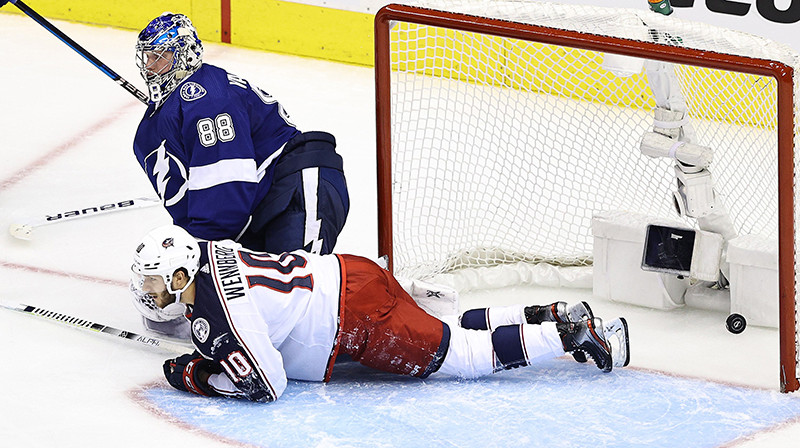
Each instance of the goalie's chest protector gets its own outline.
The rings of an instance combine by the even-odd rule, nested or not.
[[[287,378],[317,381],[325,380],[330,367],[339,328],[341,304],[341,271],[338,258],[334,255],[315,255],[300,251],[275,255],[248,251],[232,241],[201,243],[201,271],[197,277],[197,294],[193,313],[209,314],[210,332],[198,348],[204,355],[215,358],[221,357],[213,343],[215,337],[224,340],[227,333],[235,337],[237,344],[248,353],[249,357],[266,371],[276,368],[275,349],[279,352]],[[199,315],[193,315],[193,342],[198,343],[194,323]]]

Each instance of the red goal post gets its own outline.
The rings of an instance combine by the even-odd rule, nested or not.
[[[424,277],[429,273],[401,266],[398,245],[412,233],[426,233],[424,241],[413,241],[412,245],[436,244],[437,234],[427,235],[430,228],[441,226],[453,217],[433,218],[428,221],[416,221],[424,207],[437,208],[436,203],[426,202],[425,198],[409,200],[423,205],[407,216],[398,211],[409,194],[416,194],[422,187],[405,185],[397,172],[401,169],[419,170],[423,166],[426,172],[413,178],[413,182],[428,183],[433,171],[427,168],[424,161],[406,162],[406,168],[398,167],[398,144],[395,140],[409,120],[416,119],[419,111],[398,110],[399,101],[416,101],[420,93],[398,95],[393,78],[401,72],[414,72],[415,76],[426,78],[449,77],[460,66],[485,65],[484,57],[472,54],[474,49],[462,44],[446,45],[441,48],[421,48],[421,41],[447,40],[452,33],[464,33],[586,51],[658,60],[673,64],[739,73],[773,79],[775,92],[774,148],[777,206],[775,224],[777,228],[780,325],[780,382],[782,392],[798,390],[797,322],[796,317],[797,292],[795,286],[797,274],[795,221],[797,217],[795,209],[795,94],[794,70],[797,61],[778,60],[726,51],[716,47],[698,48],[683,45],[683,40],[668,42],[615,36],[613,30],[606,34],[541,25],[526,17],[520,19],[491,17],[473,9],[458,10],[458,5],[471,3],[442,1],[444,5],[456,4],[447,11],[394,4],[386,5],[376,15],[375,32],[378,206],[379,255],[388,255],[390,266],[397,273]],[[447,31],[410,43],[396,42],[392,36],[399,24],[409,24],[413,28],[431,27]],[[473,67],[454,78],[456,83],[473,86],[484,83],[483,75],[472,77]],[[419,146],[434,130],[417,133],[410,144]],[[510,84],[499,86],[498,90],[511,91],[519,88]],[[577,219],[575,228],[585,227],[586,217]],[[450,169],[450,162],[445,162],[436,172]],[[411,60],[431,56],[431,63]],[[501,125],[506,129],[518,129],[520,125]],[[511,208],[525,206],[525,202],[516,202]],[[739,172],[733,178],[746,176],[748,172]],[[470,219],[464,219],[464,226],[473,225]],[[542,87],[534,94],[549,93]],[[428,154],[439,149],[425,147]],[[444,62],[435,60],[440,57],[451,59]],[[552,259],[549,255],[542,258],[546,261]],[[462,233],[451,229],[448,233]],[[398,51],[409,52],[398,56]],[[401,225],[411,230],[398,229]]]

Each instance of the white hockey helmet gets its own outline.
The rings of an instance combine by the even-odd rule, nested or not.
[[[142,30],[138,36],[136,48],[136,61],[142,77],[146,81],[151,102],[159,106],[174,91],[181,81],[199,69],[202,63],[203,47],[195,28],[189,18],[182,14],[176,14],[165,12],[160,16],[154,19]],[[169,67],[155,73],[151,69],[151,65],[156,64],[160,58],[168,59],[167,53],[171,54]]]
[[[143,237],[134,254],[134,260],[131,268],[132,276],[130,287],[134,304],[139,312],[147,318],[156,321],[165,321],[174,319],[182,315],[184,307],[179,303],[181,294],[192,282],[199,268],[200,250],[198,243],[190,234],[180,227],[173,225],[166,225],[153,230]],[[163,277],[167,292],[175,295],[175,301],[162,309],[156,305],[155,300],[148,294],[143,291],[144,280],[145,276],[157,276]],[[188,277],[188,282],[181,289],[173,289],[172,283],[173,275],[182,268]]]

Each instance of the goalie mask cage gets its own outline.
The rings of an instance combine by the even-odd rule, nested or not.
[[[422,279],[468,267],[545,262],[562,266],[590,266],[592,250],[591,218],[594,212],[619,209],[678,219],[670,196],[676,185],[671,160],[645,157],[638,149],[642,134],[653,129],[654,100],[644,73],[612,73],[602,68],[605,53],[668,63],[673,67],[696,134],[696,143],[714,149],[713,173],[717,193],[723,196],[739,234],[759,234],[776,240],[778,251],[781,390],[798,390],[795,235],[795,73],[798,57],[789,47],[755,36],[706,25],[682,21],[645,10],[550,4],[542,2],[428,0],[413,6],[389,4],[377,12],[375,25],[379,251],[389,257],[390,267],[398,275]]]

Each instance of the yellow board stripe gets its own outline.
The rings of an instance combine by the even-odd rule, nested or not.
[[[374,15],[295,3],[271,0],[231,0],[231,43],[238,46],[368,66],[374,65],[373,30]],[[48,19],[63,20],[139,31],[153,18],[166,11],[186,14],[196,26],[201,41],[222,42],[221,15],[222,2],[218,0],[164,0],[157,2],[144,2],[132,0],[119,0],[112,2],[105,0],[75,0],[68,2],[60,0],[27,0],[26,4]],[[11,3],[0,9],[0,13],[21,14]]]
[[[408,23],[400,23],[391,32],[397,35],[391,39],[392,69],[479,84],[497,86],[637,109],[651,110],[656,106],[644,73],[627,77],[618,77],[600,67],[604,56],[600,53]],[[776,129],[777,104],[776,82],[773,78],[680,65],[678,72],[678,78],[702,80],[690,88],[697,94],[687,99],[691,115],[695,118],[746,124],[769,129]]]
[[[454,41],[452,31],[442,34],[404,23],[401,32],[425,41],[419,52],[444,51],[449,60],[436,67],[418,67],[413,70],[426,70],[440,77],[443,72],[468,74],[464,79],[513,88],[562,95],[548,87],[553,81],[544,82],[545,68],[557,84],[580,82],[571,92],[587,92],[579,95],[583,99],[648,108],[653,108],[648,87],[643,75],[614,79],[610,82],[594,74],[601,59],[599,55],[576,51],[573,61],[566,57],[562,66],[552,68],[544,59],[532,60],[530,53],[519,50],[527,45],[542,48],[542,44],[530,44],[465,33]],[[374,15],[274,0],[231,0],[231,44],[238,46],[367,66],[374,65]],[[138,31],[153,18],[165,11],[185,13],[193,20],[203,41],[222,42],[221,0],[165,0],[158,2],[90,0],[28,0],[28,5],[47,18],[108,26]],[[710,111],[714,116],[774,128],[776,95],[774,80],[750,75],[726,73],[722,80],[701,87],[706,92],[692,109]],[[420,53],[398,62],[398,69],[405,70],[407,65],[427,64]],[[452,48],[434,50],[431,42],[450,42]],[[1,13],[20,13],[11,3],[0,9]],[[569,51],[554,47],[541,53]],[[708,69],[690,68],[688,70],[702,71]],[[753,104],[763,105],[753,109]],[[506,67],[514,67],[511,73]]]

